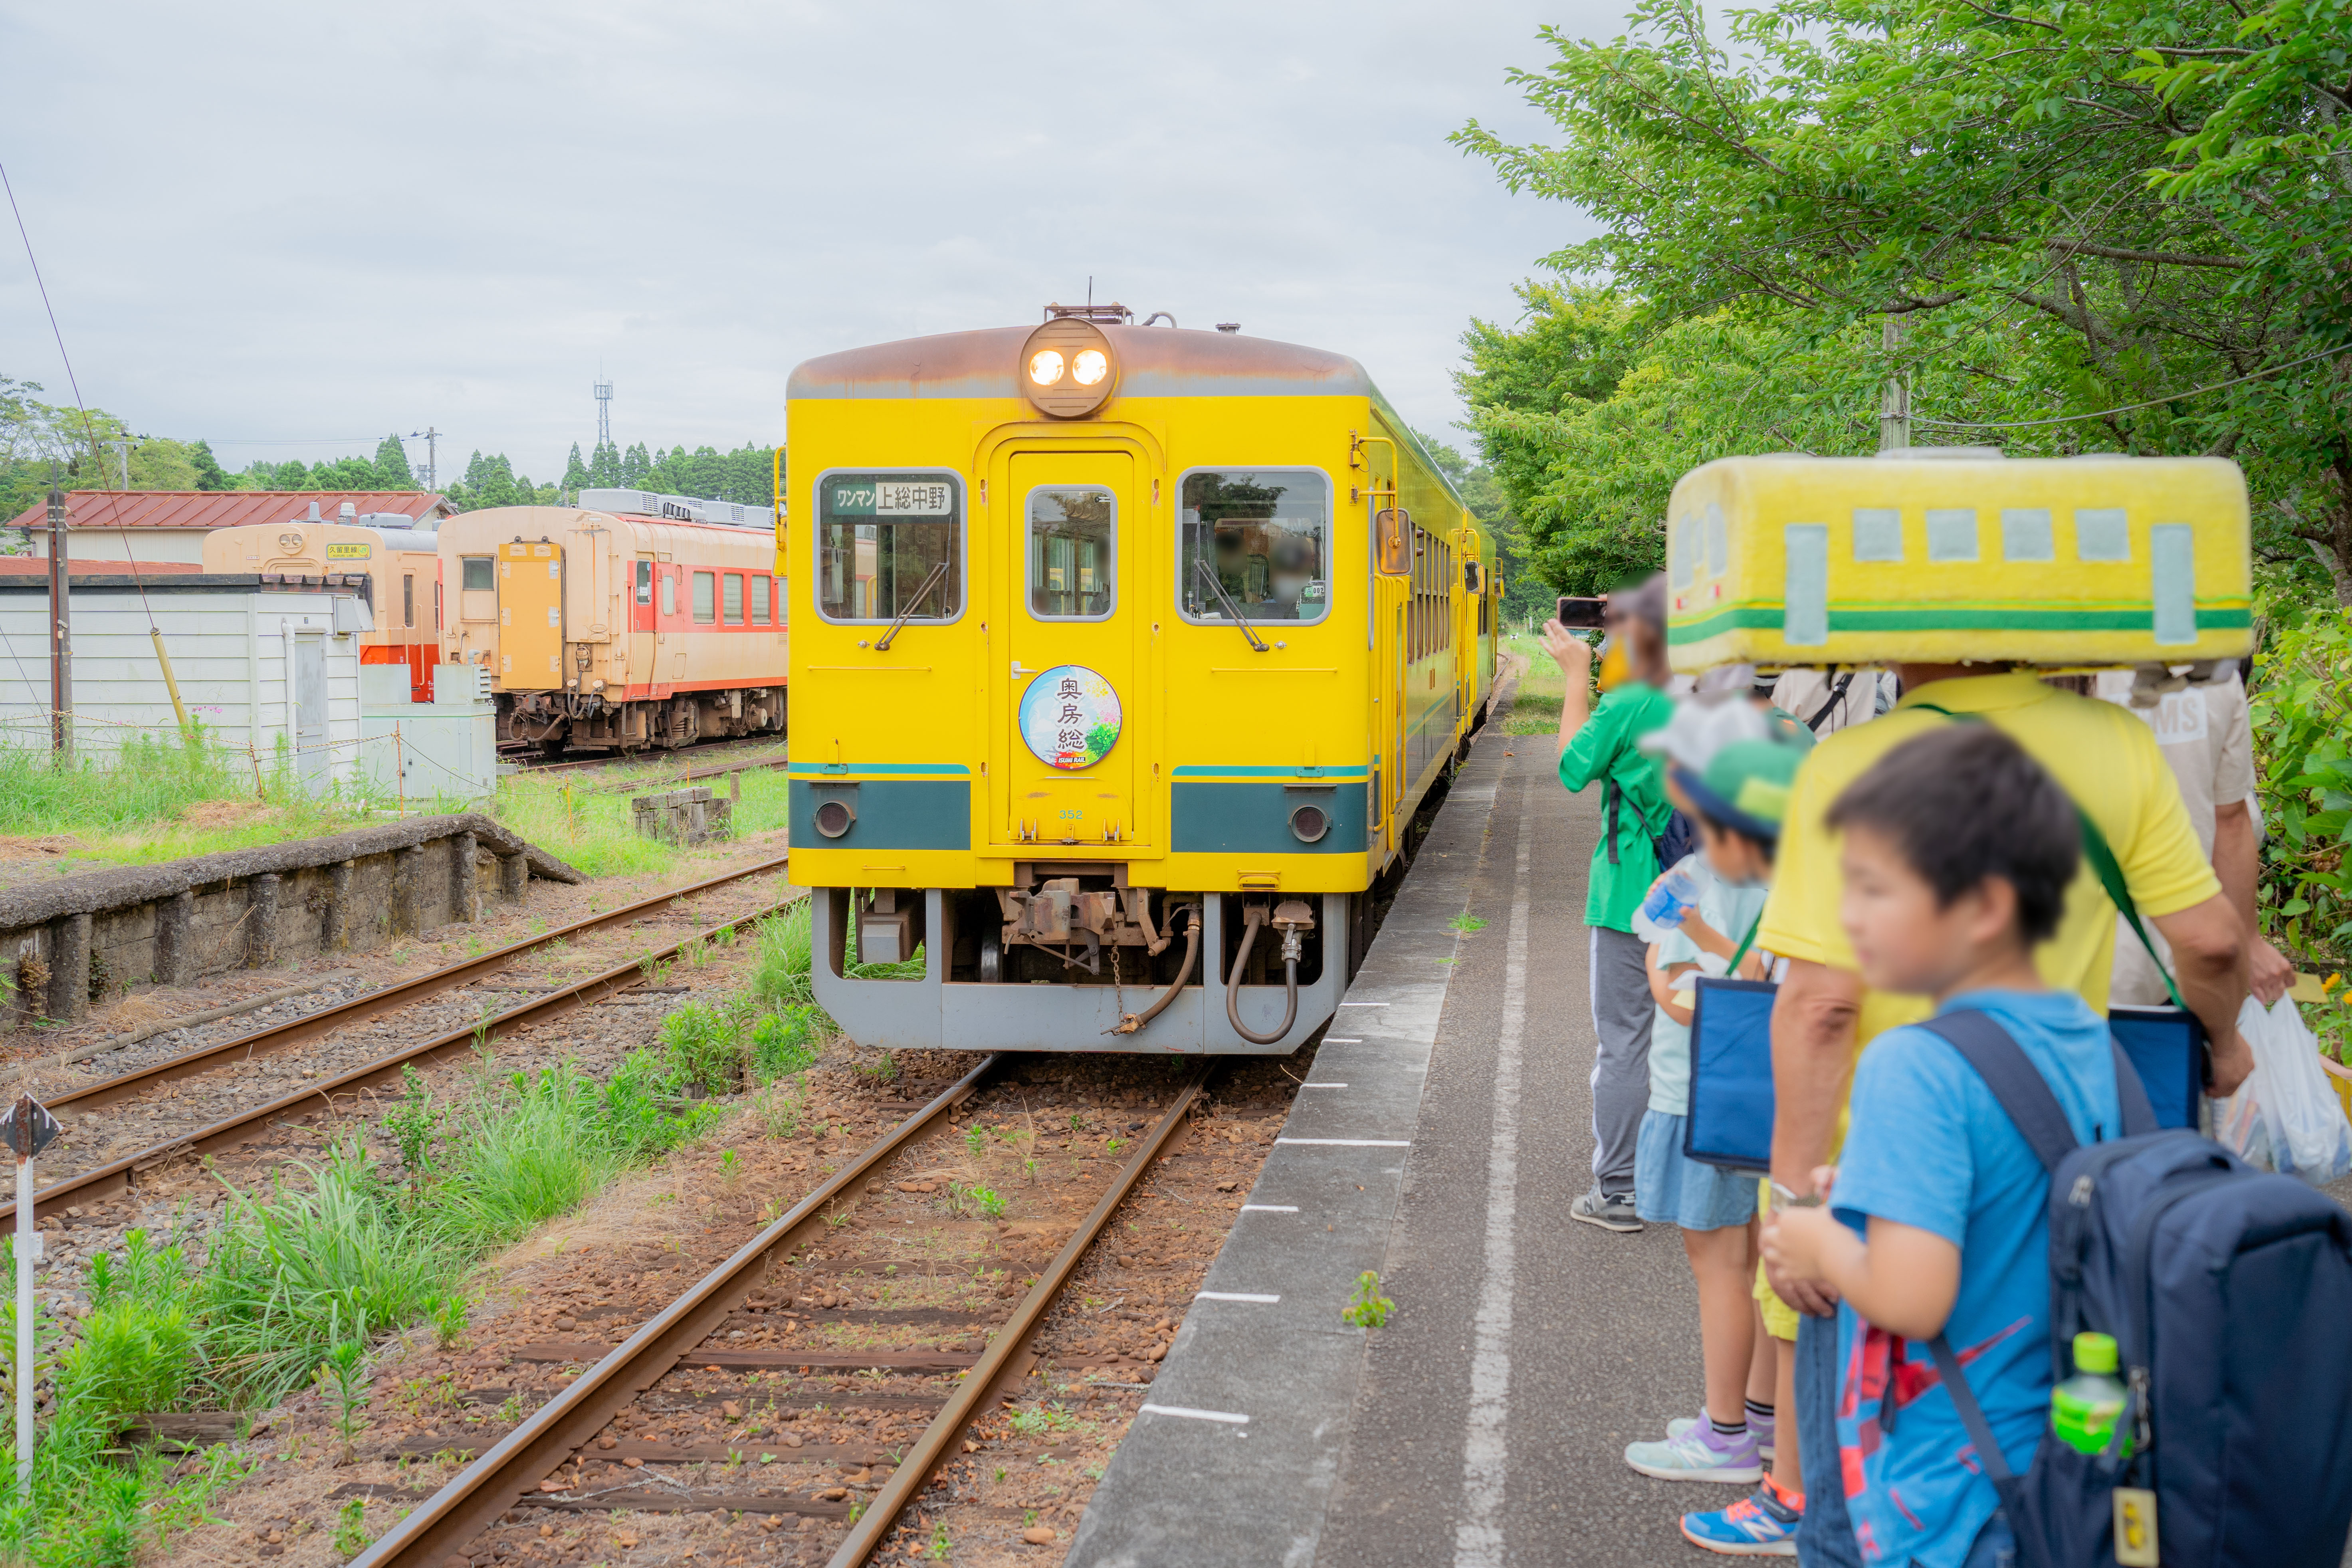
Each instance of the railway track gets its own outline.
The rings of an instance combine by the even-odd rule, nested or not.
[[[539,754],[534,751],[503,752],[500,760],[520,763],[522,773],[531,775],[599,770],[604,768],[692,758],[700,761],[782,744],[782,737],[777,734],[708,742],[666,752],[615,752],[556,761],[532,762],[527,758]],[[781,758],[775,763],[763,765],[782,765]]]
[[[341,1115],[363,1091],[399,1079],[404,1067],[423,1068],[463,1056],[478,1042],[542,1025],[646,983],[652,965],[676,958],[684,946],[747,925],[797,902],[788,898],[706,926],[623,963],[341,1071],[56,1181],[35,1194],[35,1217],[130,1190],[141,1173],[177,1158],[232,1148],[261,1135],[271,1123],[309,1109]],[[286,1022],[175,1056],[50,1098],[51,1111],[68,1116],[141,1100],[166,1085],[266,1059],[487,978],[520,959],[587,934],[671,913],[682,900],[785,868],[786,857],[777,857],[577,921]],[[0,1205],[0,1235],[18,1228],[17,1205]]]
[[[732,1512],[846,1524],[828,1558],[829,1568],[856,1568],[868,1562],[944,1466],[969,1448],[978,1418],[1027,1373],[1033,1338],[1116,1213],[1160,1159],[1199,1099],[1211,1064],[1202,1062],[1139,1141],[1131,1154],[976,1355],[969,1352],[760,1351],[707,1348],[759,1292],[772,1301],[803,1301],[790,1260],[841,1221],[836,1207],[861,1189],[875,1191],[886,1168],[919,1152],[959,1110],[984,1094],[1004,1058],[992,1056],[857,1154],[601,1358],[352,1561],[355,1568],[442,1568],[520,1503],[562,1510]],[[930,1420],[889,1473],[856,1507],[845,1502],[847,1488],[820,1486],[814,1497],[772,1491],[693,1494],[681,1488],[591,1489],[576,1479],[583,1461],[622,1447],[607,1429],[670,1376],[684,1370],[853,1368],[962,1373],[954,1390],[928,1402],[902,1394],[832,1394],[844,1406],[876,1403],[930,1409]],[[922,1325],[961,1321],[967,1314],[919,1308],[862,1316]],[[705,1456],[656,1448],[674,1461]]]

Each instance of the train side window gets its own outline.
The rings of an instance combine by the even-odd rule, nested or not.
[[[771,623],[772,579],[764,575],[755,575],[750,579],[750,618],[752,625],[765,626]]]
[[[659,614],[666,617],[673,617],[677,614],[677,573],[664,573],[660,578],[660,598]]]
[[[742,574],[730,573],[724,574],[721,584],[723,622],[729,625],[741,625],[745,623],[744,580]]]
[[[440,582],[436,581],[433,590],[433,611],[435,630],[441,630],[445,625],[443,610],[443,587]]]
[[[837,621],[951,620],[962,612],[964,544],[961,482],[947,471],[906,474],[834,473],[817,483],[816,564],[818,576],[817,608],[825,618]]]
[[[402,595],[403,603],[404,626],[412,628],[415,626],[415,580],[414,574],[404,574]]]
[[[1320,621],[1329,612],[1329,513],[1328,484],[1322,473],[1308,469],[1194,469],[1181,480],[1178,575],[1179,607],[1188,620],[1214,623],[1228,619],[1223,601],[1230,599],[1246,621]],[[1223,590],[1223,598],[1203,581],[1203,565]]]
[[[650,605],[653,602],[653,586],[654,566],[652,561],[641,559],[635,563],[635,604],[642,605]]]
[[[1027,500],[1029,604],[1032,616],[1039,619],[1097,619],[1109,616],[1115,604],[1116,496],[1101,486],[1059,486],[1033,489]]]
[[[716,622],[715,573],[698,571],[692,574],[692,618],[697,623],[705,624]]]
[[[463,557],[461,588],[465,591],[491,591],[495,589],[494,563],[491,557]]]

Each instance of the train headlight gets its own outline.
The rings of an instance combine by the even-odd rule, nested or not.
[[[1305,843],[1316,843],[1322,839],[1329,831],[1329,816],[1325,807],[1313,804],[1303,804],[1295,808],[1289,815],[1289,826],[1295,837]]]
[[[814,811],[814,825],[819,834],[828,838],[839,839],[849,831],[856,819],[856,810],[845,801],[835,799],[824,802]]]
[[[1071,316],[1046,321],[1033,331],[1023,343],[1017,363],[1021,389],[1037,411],[1052,418],[1078,418],[1096,413],[1115,394],[1119,377],[1118,357],[1113,342],[1099,325]]]

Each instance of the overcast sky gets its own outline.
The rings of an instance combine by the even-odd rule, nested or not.
[[[1472,115],[1516,140],[1549,130],[1504,82],[1507,67],[1541,67],[1538,26],[1613,37],[1621,0],[1483,0],[1469,5],[1244,0],[1180,5],[581,3],[64,6],[0,0],[0,50],[16,87],[0,147],[85,395],[147,434],[210,438],[226,466],[369,449],[384,432],[439,427],[445,484],[474,448],[504,452],[536,479],[555,479],[570,443],[593,441],[597,373],[614,382],[614,435],[623,444],[772,442],[782,432],[785,376],[802,358],[897,337],[1036,321],[1044,302],[1096,298],[1356,355],[1414,424],[1441,431],[1461,414],[1450,380],[1468,318],[1513,315],[1512,284],[1589,226],[1570,208],[1509,194],[1444,139]],[[14,231],[0,247],[0,369],[68,401],[66,377]]]

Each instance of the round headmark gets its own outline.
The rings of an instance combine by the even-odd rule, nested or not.
[[[1103,677],[1084,666],[1066,665],[1045,669],[1031,681],[1021,699],[1017,719],[1022,737],[1034,754],[1052,767],[1067,771],[1083,770],[1102,760],[1114,748],[1121,731],[1122,712],[1118,696]]]

